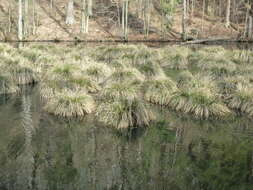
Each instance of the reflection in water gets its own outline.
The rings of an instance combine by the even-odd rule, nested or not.
[[[107,128],[101,126],[90,116],[81,122],[75,121],[64,121],[51,116],[42,111],[37,90],[33,88],[32,92],[28,91],[16,98],[11,97],[0,103],[0,189],[14,189],[25,190],[29,189],[48,190],[64,189],[68,190],[77,189],[99,190],[110,189],[134,190],[138,189],[153,190],[171,189],[175,190],[226,189],[253,189],[253,127],[251,121],[243,118],[220,122],[195,121],[188,118],[179,116],[164,110],[159,112],[160,120],[146,130],[138,130],[130,137],[120,135]]]
[[[20,167],[18,168],[17,169],[17,187],[21,188],[22,189],[32,189],[32,177],[34,161],[33,151],[32,142],[32,137],[34,133],[34,129],[33,125],[31,109],[31,95],[23,94],[21,100],[22,98],[22,105],[21,103],[22,108],[21,117],[21,125],[23,129],[24,133],[24,149],[22,153],[16,158],[17,162]]]

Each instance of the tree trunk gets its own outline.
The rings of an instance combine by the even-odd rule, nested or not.
[[[249,13],[249,7],[247,7],[247,9],[245,19],[245,23],[244,34],[244,38],[248,37],[248,27]]]
[[[125,2],[123,2],[122,6],[122,10],[121,21],[122,19],[121,23],[122,27],[122,32],[124,36],[125,21],[124,17],[125,13]]]
[[[50,8],[53,9],[53,0],[50,0]]]
[[[128,38],[128,10],[129,2],[130,1],[126,0],[125,5],[125,26],[124,39],[127,40]]]
[[[12,16],[11,12],[11,8],[9,4],[8,11],[8,32],[10,33],[11,32],[12,24],[12,19],[11,14]]]
[[[19,11],[18,15],[19,13],[18,22],[18,37],[19,41],[22,41],[23,39],[23,19],[22,8],[23,10],[22,2],[23,4],[22,0],[19,0]]]
[[[249,16],[249,20],[248,33],[248,38],[252,38],[252,26],[253,22],[252,24],[253,20],[252,15]]]
[[[202,10],[202,14],[201,27],[201,31],[203,32],[204,19],[205,11],[205,4],[206,0],[203,0]]]
[[[24,24],[23,22],[24,26],[24,30],[23,28],[24,35],[29,35],[29,4],[28,0],[24,0]]]
[[[92,0],[88,0],[88,15],[91,16],[92,16],[93,12],[92,11]]]
[[[86,0],[82,0],[82,4],[81,19],[81,33],[85,33],[85,24],[86,22],[85,23],[86,19],[85,17],[86,17],[85,11],[86,13]]]
[[[88,33],[89,29],[89,19],[92,14],[92,0],[82,0],[82,9],[81,24],[81,33]]]
[[[36,0],[34,0],[32,1],[33,5],[33,10],[32,23],[33,27],[32,30],[32,34],[35,35],[36,33],[36,20],[35,16],[36,12],[36,3],[35,5],[36,1],[35,3]]]
[[[224,26],[229,27],[230,25],[230,14],[231,4],[231,0],[227,0],[226,16],[226,25]]]
[[[182,24],[182,39],[185,41],[187,38],[186,26],[187,28],[186,24],[187,25],[186,21],[187,17],[187,0],[183,0],[183,9]]]
[[[74,12],[74,4],[73,0],[69,0],[67,8],[66,19],[66,24],[71,25],[75,23]]]
[[[144,26],[143,26],[145,37],[148,37],[149,33],[150,24],[151,8],[151,4],[150,0],[145,0],[144,3]]]

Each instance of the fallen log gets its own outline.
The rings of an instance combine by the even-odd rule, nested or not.
[[[200,39],[188,41],[181,43],[184,44],[201,44],[216,42],[244,42],[241,40],[236,39],[224,38],[215,38],[209,39],[209,38],[207,39]]]

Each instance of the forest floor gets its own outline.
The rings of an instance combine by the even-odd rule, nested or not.
[[[97,14],[90,18],[89,30],[89,34],[80,34],[80,22],[81,18],[80,9],[81,11],[80,4],[76,3],[75,6],[75,24],[70,26],[65,24],[66,0],[59,0],[54,6],[52,10],[50,7],[49,0],[39,0],[37,5],[38,25],[36,31],[36,35],[30,35],[25,39],[38,41],[45,40],[72,40],[107,41],[122,40],[121,32],[122,32],[117,19],[117,12],[116,8],[112,6],[108,8],[102,5],[96,5],[97,9],[93,11]],[[153,8],[151,19],[151,31],[148,38],[144,37],[142,27],[143,29],[143,20],[135,15],[135,11],[130,9],[129,24],[129,35],[128,39],[132,41],[139,40],[146,40],[150,41],[155,40],[160,40],[179,41],[181,37],[181,28],[182,14],[181,7],[178,7],[174,15],[172,25],[169,31],[165,34],[161,32],[161,16],[157,10]],[[187,21],[188,27],[187,29],[190,36],[196,39],[211,38],[216,38],[237,39],[244,26],[239,26],[226,28],[224,23],[221,19],[208,16],[205,15],[203,19],[202,14],[196,11],[192,17]],[[8,21],[8,4],[6,0],[0,0],[0,40],[16,40],[16,30],[17,16],[17,3],[13,5],[12,10],[14,14],[12,14],[13,24],[11,33],[6,32]]]

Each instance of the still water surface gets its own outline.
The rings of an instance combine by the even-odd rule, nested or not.
[[[123,136],[110,129],[100,125],[91,115],[83,121],[68,121],[50,116],[43,111],[37,87],[23,92],[17,97],[0,97],[0,190],[27,190],[32,189],[41,190],[146,190],[253,190],[253,123],[244,117],[221,122],[194,121],[189,118],[174,114],[164,110],[159,110],[158,119],[149,129],[134,131],[131,136]]]

